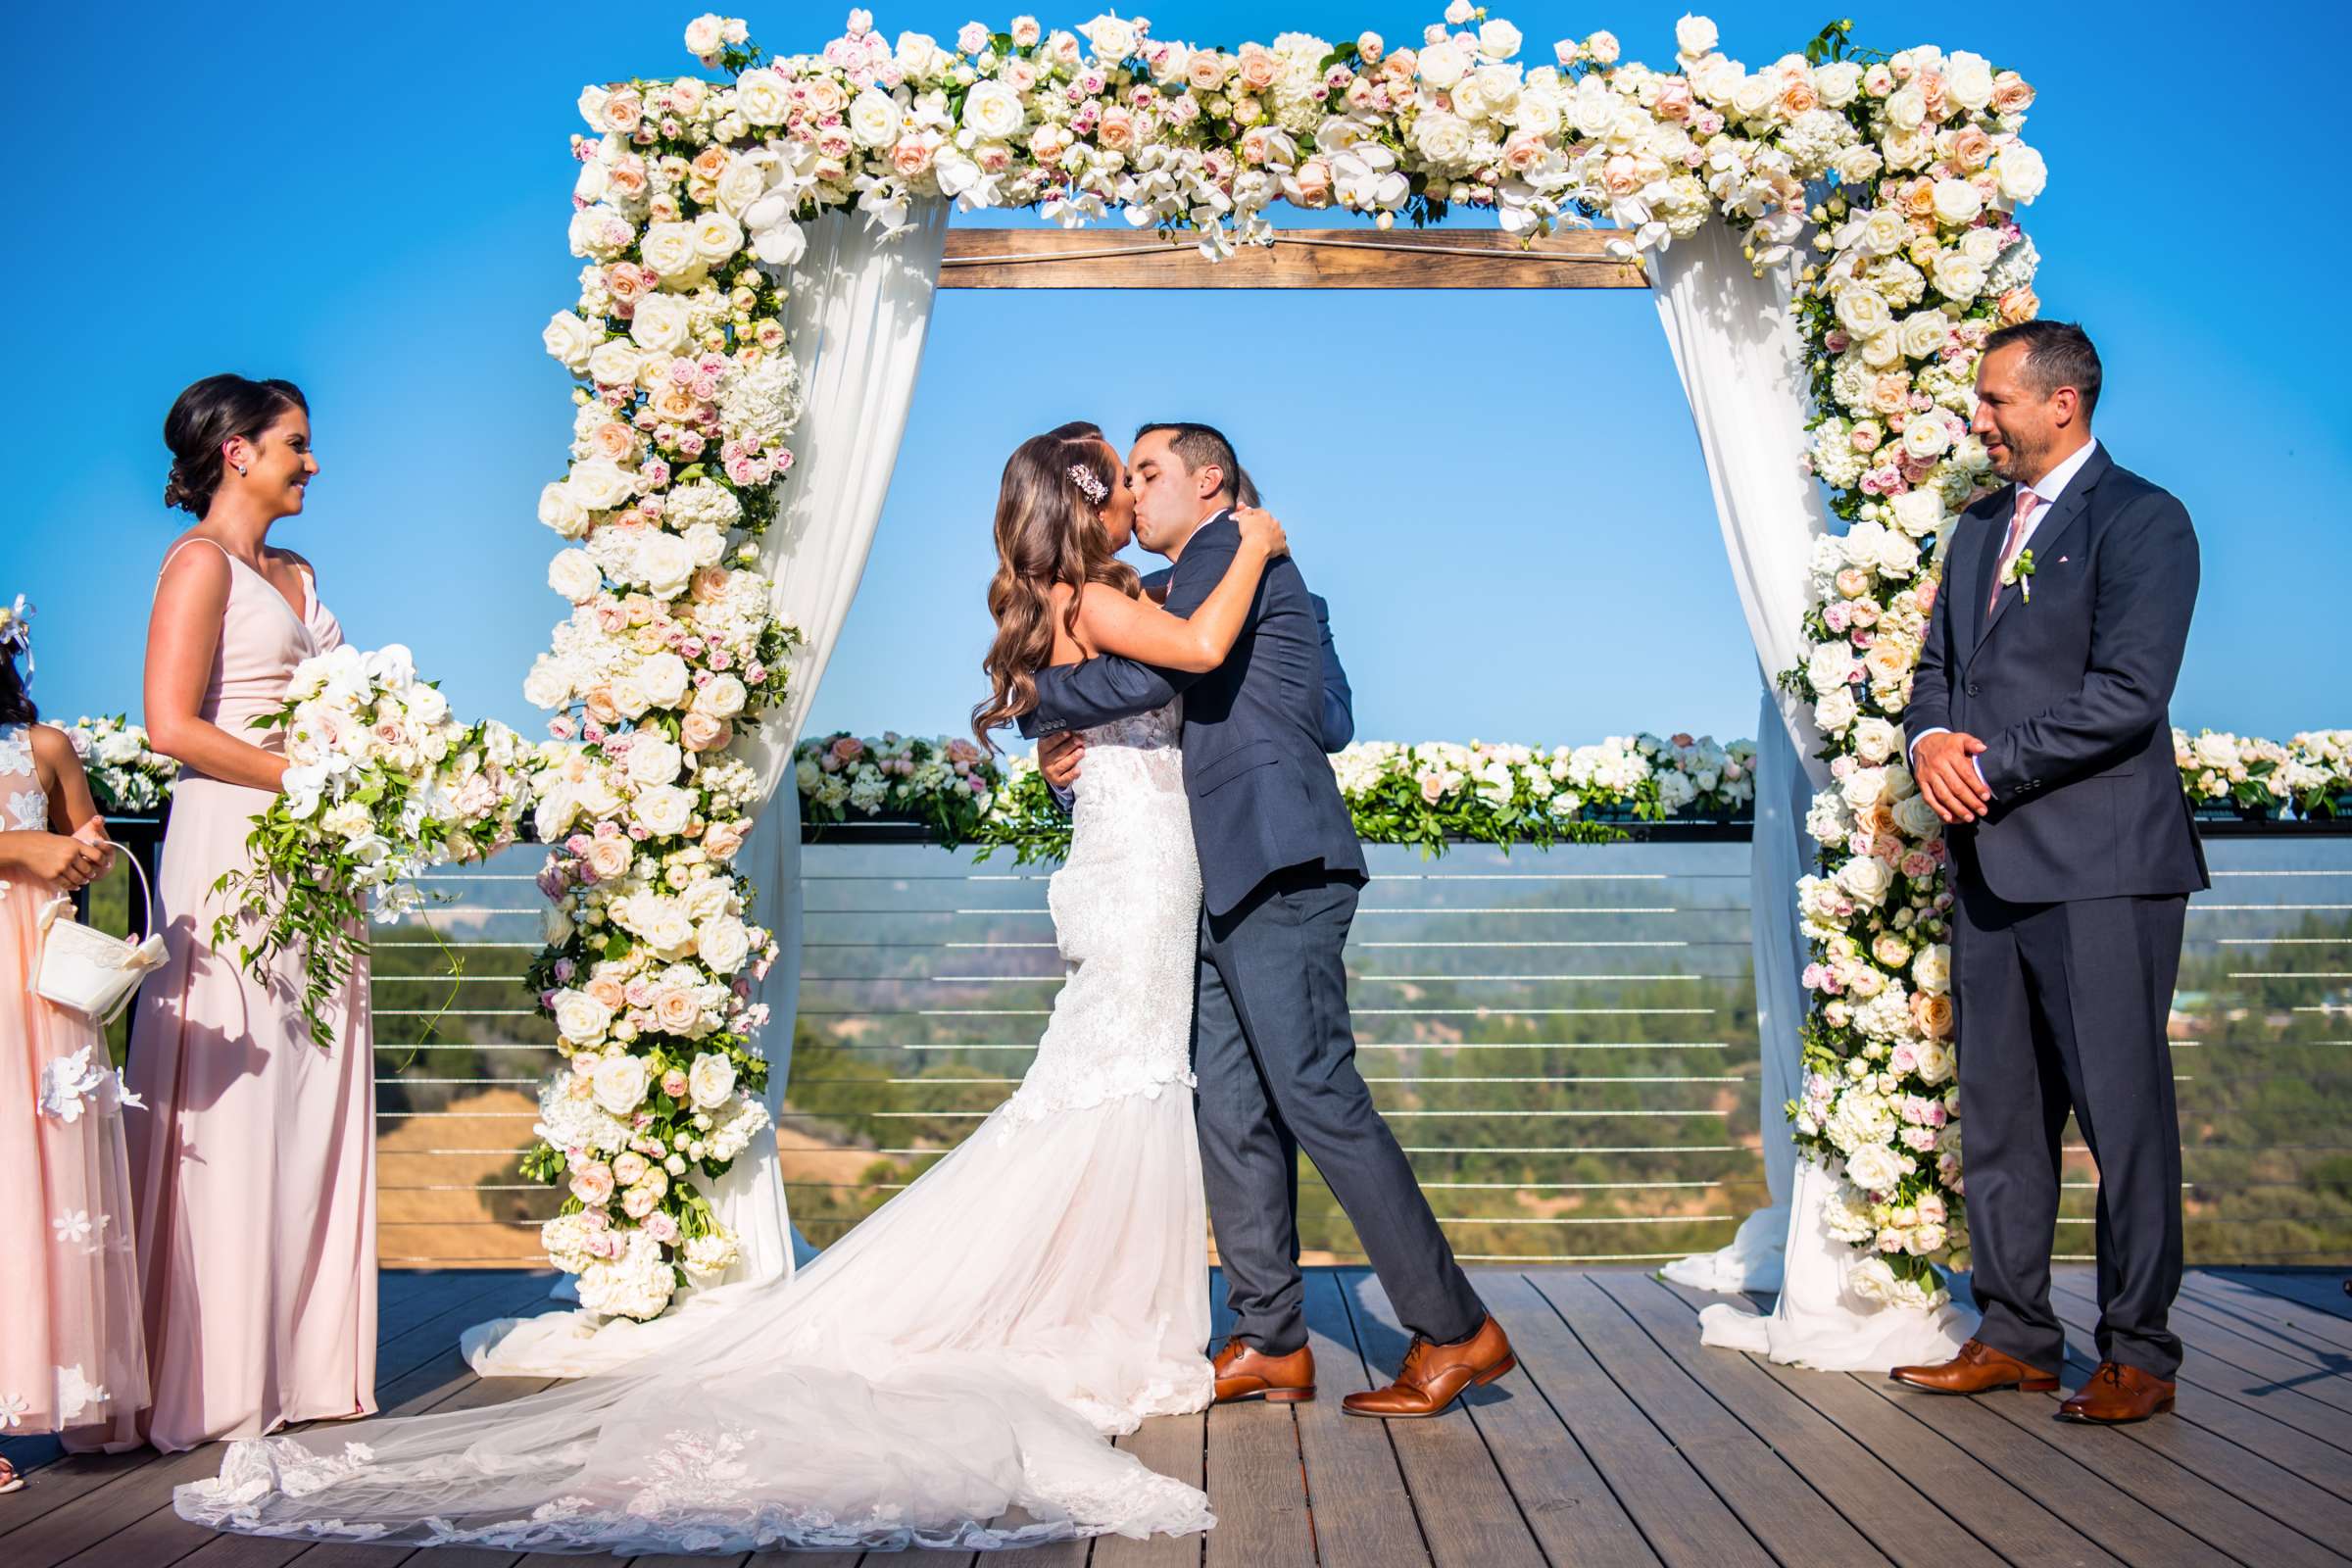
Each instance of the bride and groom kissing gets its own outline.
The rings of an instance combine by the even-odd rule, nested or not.
[[[623,1554],[908,1546],[994,1548],[1114,1532],[1137,1537],[1210,1528],[1206,1495],[1103,1441],[1146,1418],[1236,1399],[1304,1400],[1316,1395],[1298,1261],[1298,1154],[1306,1153],[1342,1204],[1411,1342],[1392,1386],[1346,1396],[1349,1415],[1430,1417],[1514,1366],[1510,1346],[1472,1289],[1356,1068],[1342,954],[1367,867],[1325,753],[1351,729],[1345,677],[1279,522],[1251,505],[1230,443],[1204,424],[1147,425],[1124,460],[1094,425],[1068,425],[1024,442],[1005,465],[996,514],[989,696],[973,713],[981,739],[1011,723],[1040,738],[1041,765],[1073,814],[1071,846],[1048,892],[1065,980],[1020,1087],[963,1142],[804,1268],[696,1315],[689,1354],[649,1353],[503,1405],[305,1431],[231,1446],[219,1479],[178,1489],[179,1512],[216,1528],[266,1534]],[[1212,1357],[1204,1245],[1212,1216],[1234,1328]],[[1116,558],[1134,539],[1173,564],[1146,579]]]
[[[1298,1258],[1298,1154],[1304,1150],[1348,1216],[1400,1319],[1415,1335],[1396,1385],[1344,1399],[1350,1415],[1429,1416],[1511,1367],[1509,1344],[1472,1290],[1356,1068],[1343,954],[1367,866],[1325,753],[1350,737],[1349,694],[1321,599],[1312,594],[1224,435],[1202,423],[1147,424],[1124,464],[1096,425],[1066,424],[1015,452],[997,519],[1001,565],[990,601],[1004,628],[987,663],[999,694],[976,714],[976,728],[1009,715],[1040,742],[1040,763],[1056,789],[1085,775],[1085,741],[1143,715],[1180,715],[1183,793],[1202,891],[1191,1004],[1199,1148],[1235,1329],[1214,1357],[1217,1398],[1304,1399],[1315,1392]],[[1068,526],[1079,554],[1046,587],[1061,621],[1043,668],[999,606],[1040,580],[1023,548],[1046,509],[1012,506],[1017,468],[1051,469],[1064,459],[1100,531]],[[1137,584],[1114,558],[1131,538],[1171,564]],[[1008,700],[1028,682],[1018,713]]]

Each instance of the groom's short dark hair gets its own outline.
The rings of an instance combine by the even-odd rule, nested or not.
[[[1170,445],[1182,460],[1188,472],[1195,472],[1205,466],[1217,466],[1223,481],[1222,493],[1235,494],[1243,473],[1231,444],[1219,430],[1205,424],[1182,421],[1148,422],[1137,430],[1137,439],[1157,431],[1173,432]]]

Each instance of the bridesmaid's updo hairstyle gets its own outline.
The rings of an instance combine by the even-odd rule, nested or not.
[[[225,464],[223,449],[233,439],[257,440],[289,408],[308,412],[307,400],[295,383],[281,379],[253,380],[230,372],[206,377],[188,386],[176,398],[165,421],[164,436],[173,458],[165,488],[165,504],[203,517],[221,480]]]

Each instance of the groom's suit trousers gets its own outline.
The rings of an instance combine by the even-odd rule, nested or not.
[[[1307,1343],[1298,1258],[1297,1154],[1303,1149],[1346,1212],[1403,1325],[1438,1342],[1457,1341],[1478,1330],[1486,1311],[1456,1262],[1407,1161],[1357,1070],[1343,956],[1361,879],[1310,864],[1273,875],[1222,916],[1203,914],[1194,1046],[1199,1130],[1206,1194],[1238,1339],[1272,1354],[1287,1354]]]
[[[2182,1277],[2181,1158],[2167,1024],[2180,959],[2186,903],[2183,896],[2126,897],[2027,905],[2004,900],[1987,888],[1962,848],[1953,960],[1962,1045],[1957,1054],[1973,1293],[1984,1315],[1977,1339],[2031,1365],[2056,1372],[2065,1360],[2065,1333],[2050,1304],[2050,1261],[2061,1192],[2062,1133],[2070,1108],[2096,1164],[2097,1354],[2168,1380],[2175,1376],[2182,1350],[2166,1318]]]

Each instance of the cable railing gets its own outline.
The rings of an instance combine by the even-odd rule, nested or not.
[[[1630,842],[1512,852],[1465,844],[1433,860],[1408,848],[1367,846],[1373,872],[1348,953],[1359,1068],[1465,1261],[1652,1263],[1723,1244],[1743,1214],[1764,1201],[1744,824],[1636,824]],[[800,1020],[777,1130],[783,1180],[797,1223],[821,1246],[922,1174],[1016,1088],[1063,979],[1045,902],[1051,867],[1007,868],[887,827],[816,833],[804,852],[806,925]],[[2304,1263],[2352,1257],[2352,838],[2327,823],[2204,823],[2216,886],[2192,902],[2172,1031],[2183,1149],[2185,1242],[2191,1263]],[[441,903],[375,934],[372,962],[382,1261],[402,1265],[491,1266],[541,1262],[536,1228],[563,1197],[515,1171],[531,1137],[536,1086],[559,1060],[523,972],[541,946],[535,849],[517,848],[487,865],[432,874]],[[2088,1256],[2097,1196],[2095,1165],[2069,1126],[2057,1255]],[[1356,1240],[1320,1178],[1301,1162],[1301,1246],[1310,1260],[1360,1261]],[[153,825],[119,821],[116,836],[152,855]]]

